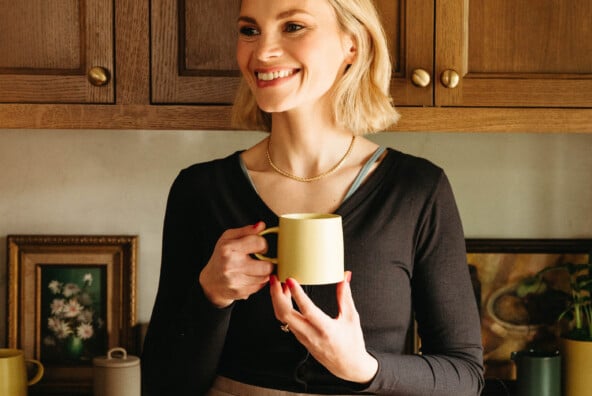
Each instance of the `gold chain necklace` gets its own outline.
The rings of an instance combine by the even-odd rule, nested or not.
[[[326,171],[318,175],[311,177],[302,177],[294,175],[288,172],[281,169],[276,165],[273,162],[270,155],[269,150],[271,143],[271,139],[269,138],[267,147],[266,151],[266,155],[269,165],[278,173],[284,176],[300,182],[312,182],[323,178],[330,175],[339,169],[353,150],[353,148],[356,136],[354,135],[348,148],[348,149],[344,155],[333,167]]]

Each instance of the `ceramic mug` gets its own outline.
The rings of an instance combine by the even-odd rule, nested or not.
[[[262,231],[259,235],[278,233],[277,252],[277,257],[273,258],[258,254],[254,254],[259,259],[269,261],[278,265],[277,272],[279,280],[283,282],[288,278],[293,278],[303,285],[315,285],[337,283],[344,279],[344,257],[342,219],[340,215],[332,214],[304,213],[283,214],[279,219],[279,225]]]
[[[25,359],[23,351],[16,349],[10,349],[0,348],[0,396],[26,396],[28,391],[28,386],[32,385],[40,381],[44,373],[44,367],[41,362],[33,359]],[[37,367],[37,372],[33,378],[29,380],[27,376],[26,362],[34,363]]]

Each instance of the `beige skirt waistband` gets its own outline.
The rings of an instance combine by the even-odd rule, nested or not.
[[[206,396],[324,396],[322,395],[318,395],[306,393],[296,393],[292,392],[260,387],[239,382],[219,375],[215,380],[213,385],[206,394]],[[345,395],[335,395],[338,396],[347,396]]]

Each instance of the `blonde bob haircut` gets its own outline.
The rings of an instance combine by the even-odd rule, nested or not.
[[[397,122],[399,116],[394,107],[389,93],[391,73],[391,63],[384,31],[377,12],[371,0],[327,0],[334,9],[340,27],[354,38],[356,47],[356,58],[336,85],[333,94],[333,114],[338,125],[352,131],[356,136],[383,130]],[[271,114],[263,111],[259,108],[251,91],[244,79],[241,79],[234,103],[232,115],[232,123],[234,127],[254,130],[271,131]]]

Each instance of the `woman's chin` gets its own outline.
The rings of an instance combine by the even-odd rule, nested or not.
[[[291,107],[286,105],[285,103],[278,103],[267,101],[262,101],[258,100],[257,103],[259,108],[263,111],[267,113],[279,113],[287,111],[291,109]]]

